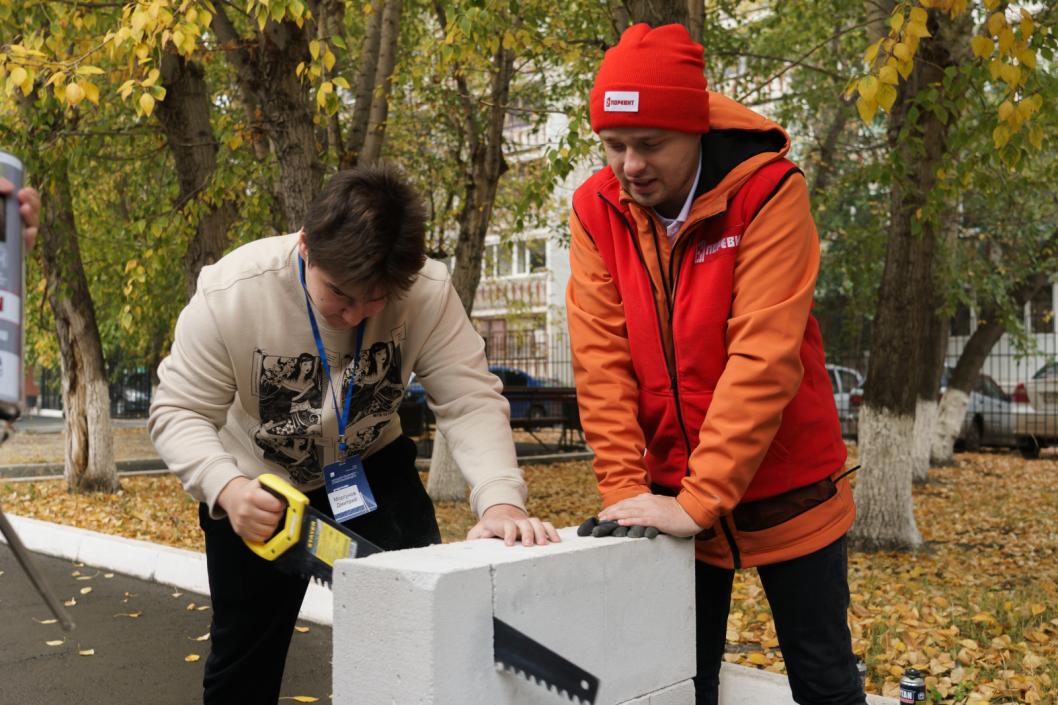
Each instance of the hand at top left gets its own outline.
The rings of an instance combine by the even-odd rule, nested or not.
[[[535,517],[529,517],[526,512],[512,505],[498,504],[490,507],[483,513],[479,522],[467,533],[467,539],[492,538],[502,538],[507,546],[513,546],[520,537],[523,546],[540,545],[562,541],[552,523],[542,521]]]
[[[27,249],[32,249],[38,232],[40,208],[40,195],[34,188],[27,187],[22,189],[16,194],[20,204],[20,211],[24,225],[23,237]],[[0,176],[0,194],[5,196],[11,193],[14,187],[13,183]]]

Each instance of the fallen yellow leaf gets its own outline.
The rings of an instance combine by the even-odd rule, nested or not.
[[[84,649],[86,650],[81,650],[77,653],[82,656],[91,656],[95,654],[95,653],[94,649]]]
[[[194,640],[199,642],[208,640],[210,636],[208,632],[206,633],[196,637],[190,637]]]
[[[40,624],[45,625],[53,624],[57,623],[58,619],[35,620],[37,619],[33,620],[36,621]]]
[[[296,626],[294,630],[300,633],[306,633],[310,631],[310,628],[305,626]]]
[[[114,577],[114,574],[112,573],[108,573],[104,574],[104,578],[105,578],[109,579]]]
[[[300,703],[314,703],[319,701],[317,697],[298,695],[300,696],[286,696],[278,698],[280,701],[285,700],[289,700],[294,701]]]
[[[65,601],[64,602],[64,606],[71,607],[76,605],[77,603],[75,598],[70,598],[69,600]]]
[[[137,612],[125,613],[119,613],[112,616],[116,617],[127,617],[135,619],[140,617],[142,615],[142,611],[135,611]]]
[[[91,592],[92,592],[93,588],[91,587],[85,587],[80,590],[81,595],[82,594],[87,594]]]
[[[49,646],[58,646],[63,644],[65,640],[51,640],[44,643]]]
[[[196,662],[200,660],[200,656],[196,654],[190,654],[184,657],[185,662],[191,663]]]

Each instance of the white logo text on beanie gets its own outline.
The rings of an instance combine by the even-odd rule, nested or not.
[[[639,98],[639,91],[606,91],[604,98],[604,112],[630,112],[634,113],[638,112]]]

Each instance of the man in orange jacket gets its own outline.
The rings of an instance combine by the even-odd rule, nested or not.
[[[697,703],[716,703],[734,569],[757,566],[773,613],[795,700],[816,705],[862,705],[865,701],[846,621],[849,598],[845,533],[855,517],[852,494],[842,471],[846,457],[817,323],[810,314],[820,251],[803,173],[785,158],[791,140],[780,126],[706,87],[702,49],[680,24],[655,28],[642,24],[629,28],[602,61],[590,99],[591,125],[602,141],[608,164],[576,190],[571,217],[571,279],[566,297],[582,426],[596,457],[594,464],[605,509],[582,529],[637,537],[658,531],[696,539]]]

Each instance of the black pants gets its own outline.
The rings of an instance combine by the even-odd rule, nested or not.
[[[772,610],[779,643],[786,665],[794,700],[801,705],[864,705],[865,698],[851,646],[851,637],[847,624],[849,600],[846,541],[844,537],[827,547],[803,557],[757,569]],[[696,561],[697,658],[696,705],[717,705],[719,674],[726,641],[726,632],[734,572]]]
[[[205,664],[203,704],[208,705],[275,705],[279,697],[283,670],[291,638],[308,581],[278,572],[271,563],[255,555],[234,532],[228,519],[211,520],[205,505],[200,505],[200,523],[205,535],[208,574],[213,611],[211,630],[211,652]],[[343,524],[384,549],[421,547],[441,541],[433,507],[415,469],[415,444],[403,436],[364,461],[365,473],[379,507],[375,511]],[[307,493],[312,506],[332,517],[324,488]]]

